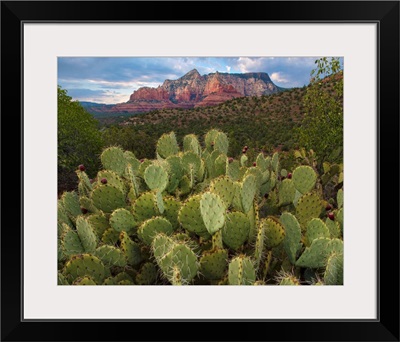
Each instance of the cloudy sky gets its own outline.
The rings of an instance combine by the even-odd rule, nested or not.
[[[112,104],[126,102],[133,91],[143,86],[156,87],[162,84],[165,79],[176,79],[195,68],[203,75],[217,71],[231,73],[264,72],[268,73],[274,83],[282,87],[301,87],[309,82],[311,70],[315,67],[314,63],[317,57],[281,57],[209,57],[205,58],[181,57],[157,58],[159,57],[143,58],[111,57],[58,57],[58,85],[67,90],[69,95],[75,100]]]

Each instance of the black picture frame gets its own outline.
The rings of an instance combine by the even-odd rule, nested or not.
[[[2,168],[1,174],[1,341],[121,341],[125,340],[168,341],[202,340],[245,341],[265,340],[292,341],[399,341],[399,164],[399,1],[320,1],[194,2],[80,1],[2,1],[1,6],[1,131]],[[378,195],[378,320],[159,320],[131,321],[73,320],[69,321],[49,320],[24,321],[22,309],[22,242],[21,227],[23,216],[23,163],[22,66],[22,27],[24,22],[58,22],[62,21],[81,22],[161,22],[283,22],[347,22],[352,23],[377,22],[379,28],[378,55]],[[186,331],[193,331],[191,335],[182,332],[182,323]]]

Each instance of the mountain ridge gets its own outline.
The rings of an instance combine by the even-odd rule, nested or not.
[[[224,73],[218,72],[201,75],[197,69],[192,69],[181,77],[175,80],[166,79],[162,84],[157,87],[142,87],[134,91],[127,102],[112,105],[96,106],[86,106],[90,111],[98,113],[102,110],[112,113],[141,113],[159,109],[176,108],[190,109],[190,108],[214,106],[229,100],[240,97],[269,95],[288,90],[274,84],[267,73],[263,72],[239,73]]]

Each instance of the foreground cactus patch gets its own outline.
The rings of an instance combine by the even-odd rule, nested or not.
[[[292,285],[342,285],[344,260],[343,235],[343,188],[339,189],[332,198],[323,198],[327,175],[323,181],[312,165],[299,165],[291,169],[283,166],[278,151],[269,157],[261,153],[251,155],[252,145],[244,146],[240,161],[229,156],[229,140],[227,135],[214,128],[202,137],[189,134],[178,142],[173,131],[160,137],[154,159],[138,160],[133,153],[115,146],[105,149],[100,157],[103,167],[94,181],[89,180],[84,167],[77,167],[78,184],[77,191],[65,192],[58,201],[58,285],[67,285]]]

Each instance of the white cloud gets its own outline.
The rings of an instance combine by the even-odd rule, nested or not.
[[[240,71],[244,73],[248,72],[252,72],[259,71],[259,70],[262,64],[262,59],[258,58],[252,58],[244,57],[240,57],[238,60],[238,65],[237,65]]]
[[[227,72],[229,73],[231,69],[231,67],[230,66],[226,66]]]
[[[278,83],[284,83],[286,84],[292,82],[289,79],[284,76],[282,72],[275,72],[270,75],[271,80]]]

